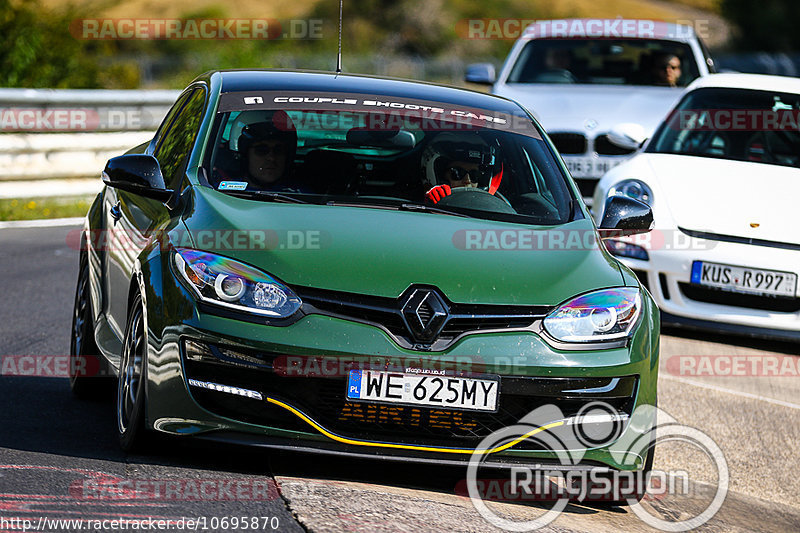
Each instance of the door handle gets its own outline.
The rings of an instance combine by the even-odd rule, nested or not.
[[[120,205],[119,201],[118,203],[110,208],[110,214],[114,221],[115,226],[117,222],[122,216]]]

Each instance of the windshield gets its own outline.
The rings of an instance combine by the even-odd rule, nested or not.
[[[459,214],[481,218],[545,225],[562,224],[570,219],[573,195],[555,156],[530,119],[522,113],[515,115],[426,101],[369,95],[333,93],[326,96],[264,92],[261,96],[223,93],[206,164],[207,185],[223,192],[274,201],[301,200],[309,203],[358,205]]]
[[[651,153],[665,153],[717,158],[798,167],[800,163],[800,131],[798,127],[798,115],[800,111],[800,95],[787,93],[726,88],[707,88],[694,91],[687,95],[659,128],[646,150]]]
[[[534,39],[526,44],[513,67],[506,82],[513,83],[559,83],[582,84],[624,85],[685,86],[700,75],[690,45],[673,41],[649,39],[571,39]]]

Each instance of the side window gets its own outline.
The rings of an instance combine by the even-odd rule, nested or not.
[[[186,102],[172,123],[157,144],[154,155],[159,162],[165,182],[168,187],[175,188],[180,184],[180,180],[185,169],[186,161],[195,141],[203,115],[205,100],[205,89],[199,88],[188,93]]]
[[[172,122],[191,94],[190,91],[181,95],[176,102],[170,109],[161,123],[154,137],[154,142],[153,146],[158,146],[161,140],[168,129],[169,124]]]

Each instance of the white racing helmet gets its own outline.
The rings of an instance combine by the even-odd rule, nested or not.
[[[445,173],[451,163],[459,161],[479,164],[480,174],[477,184],[482,187],[488,187],[490,178],[496,173],[495,169],[500,165],[497,154],[497,148],[488,144],[477,132],[444,132],[437,135],[424,150],[421,160],[423,178],[427,187],[431,187],[446,183]]]

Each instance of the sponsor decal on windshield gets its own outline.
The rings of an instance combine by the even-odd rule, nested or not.
[[[508,131],[540,139],[540,135],[529,118],[524,113],[515,114],[485,109],[460,106],[441,102],[390,96],[353,93],[295,92],[266,91],[258,93],[225,93],[221,95],[219,111],[224,112],[260,110],[294,110],[308,112],[368,113],[381,120],[370,120],[366,127],[372,130],[390,130],[409,126],[424,130],[456,130],[488,128]],[[338,120],[320,120],[314,129],[342,129],[342,123]]]

